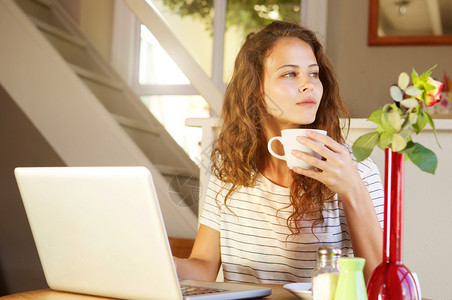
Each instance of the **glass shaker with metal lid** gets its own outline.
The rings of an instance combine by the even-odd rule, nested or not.
[[[338,248],[332,247],[320,247],[317,252],[317,264],[312,273],[312,300],[334,300],[335,292],[339,276],[338,260],[342,251]]]

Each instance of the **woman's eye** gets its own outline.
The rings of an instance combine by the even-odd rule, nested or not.
[[[311,72],[310,75],[311,77],[315,78],[319,78],[319,72]]]
[[[296,72],[291,72],[284,74],[283,77],[292,78],[297,76]]]

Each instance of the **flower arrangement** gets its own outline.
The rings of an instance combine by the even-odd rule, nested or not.
[[[428,124],[432,127],[438,144],[439,145],[433,120],[427,110],[430,107],[441,101],[441,93],[443,86],[442,82],[434,80],[431,76],[432,71],[436,65],[420,75],[413,69],[411,75],[411,85],[410,82],[410,77],[406,72],[402,72],[399,76],[397,85],[391,86],[390,91],[390,95],[394,102],[390,104],[386,104],[370,114],[368,120],[378,125],[375,131],[364,135],[358,138],[353,145],[352,149],[357,160],[361,161],[369,157],[376,145],[381,149],[390,148],[396,152],[405,153],[406,158],[410,160],[423,171],[434,174],[437,166],[437,158],[434,152],[418,143],[414,142],[411,135],[414,131],[418,135],[425,127]]]

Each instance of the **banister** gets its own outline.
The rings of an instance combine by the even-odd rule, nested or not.
[[[209,104],[212,110],[219,116],[222,104],[223,93],[217,87],[212,80],[202,69],[173,33],[167,24],[156,10],[144,0],[123,0],[130,9],[140,21],[144,25],[150,30],[165,50],[191,82],[194,87]]]

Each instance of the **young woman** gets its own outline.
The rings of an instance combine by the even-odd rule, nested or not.
[[[352,155],[350,147],[345,145],[340,118],[350,119],[340,97],[337,82],[330,63],[314,33],[296,24],[276,21],[259,32],[248,36],[237,57],[233,76],[225,94],[221,119],[221,130],[212,152],[213,171],[200,221],[200,227],[190,258],[186,260],[175,258],[178,277],[214,281],[222,263],[226,281],[283,284],[290,282],[309,282],[316,263],[316,251],[321,246],[334,246],[340,248],[343,256],[365,257],[366,261],[364,273],[367,279],[375,267],[381,262],[382,232],[379,222],[383,217],[383,192],[377,167],[370,159],[357,164]],[[327,130],[327,136],[308,131],[307,137],[297,140],[320,154],[322,160],[294,150],[294,155],[314,166],[314,170],[295,168],[290,171],[285,162],[271,156],[266,148],[270,137],[281,135],[281,129],[306,128]],[[282,147],[276,152],[283,153]]]

